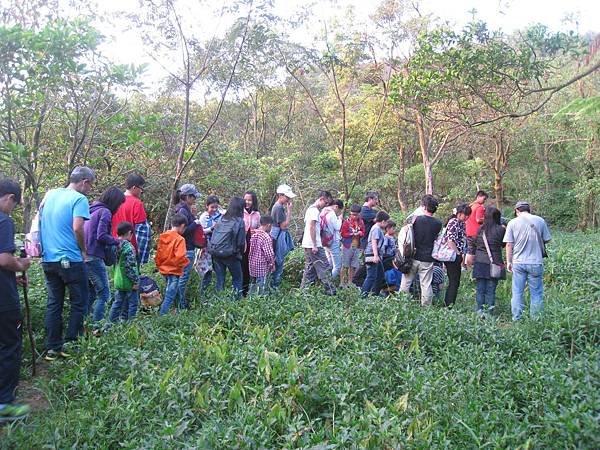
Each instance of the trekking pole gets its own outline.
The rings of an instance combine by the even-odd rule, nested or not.
[[[35,340],[33,334],[31,323],[31,319],[30,308],[28,297],[27,276],[25,271],[21,273],[24,280],[24,284],[22,286],[24,300],[25,306],[25,314],[27,327],[32,355],[32,376],[35,376],[37,371],[36,368],[36,351]],[[20,251],[20,257],[23,258],[28,257],[23,247]]]

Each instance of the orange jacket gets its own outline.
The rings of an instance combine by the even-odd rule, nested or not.
[[[161,234],[159,238],[155,260],[156,265],[160,273],[164,275],[175,275],[179,276],[183,275],[184,268],[190,263],[186,255],[186,251],[185,238],[175,231],[171,230]]]

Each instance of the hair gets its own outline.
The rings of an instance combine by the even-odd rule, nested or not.
[[[452,215],[447,218],[446,225],[447,225],[450,220],[457,217],[458,214],[464,214],[468,216],[470,216],[471,212],[471,208],[468,204],[464,203],[460,203],[454,208],[453,213]]]
[[[122,204],[125,202],[125,196],[123,192],[117,187],[114,186],[109,188],[102,193],[98,199],[98,201],[106,205],[110,212],[114,214],[120,206]]]
[[[426,206],[430,199],[435,199],[432,194],[427,194],[423,196],[421,200],[421,206]]]
[[[366,202],[371,199],[378,199],[379,197],[379,193],[376,191],[368,191],[365,196],[365,202]]]
[[[125,185],[126,189],[130,189],[134,187],[135,186],[139,187],[143,187],[146,183],[144,178],[140,175],[136,173],[130,173],[126,178]]]
[[[518,208],[514,208],[518,211],[521,212],[531,212],[530,205],[523,205]]]
[[[175,193],[173,199],[173,203],[185,202],[187,198],[191,196],[192,197],[196,198],[194,195],[190,194],[182,194],[180,190],[178,189]]]
[[[220,204],[219,198],[215,195],[208,195],[205,202],[205,206],[207,207],[212,204]]]
[[[92,182],[96,180],[96,176],[94,171],[90,168],[86,166],[76,166],[70,174],[69,179],[69,183],[78,183],[83,181],[88,180]]]
[[[325,198],[329,200],[333,200],[331,199],[333,198],[330,192],[325,190],[319,190],[318,193],[317,197],[318,199],[323,198]]]
[[[359,213],[360,215],[361,210],[361,206],[357,204],[353,204],[350,209],[351,212],[354,213]]]
[[[482,190],[478,190],[476,194],[476,198],[479,197],[485,197],[485,199],[487,199],[489,198],[488,194],[484,191]]]
[[[425,195],[422,200],[424,209],[432,214],[436,212],[438,208],[439,204],[438,200],[434,197]]]
[[[183,214],[177,213],[171,217],[171,227],[178,227],[182,225],[187,225],[188,223],[187,219]]]
[[[489,206],[485,208],[484,222],[481,226],[480,231],[485,231],[489,237],[492,229],[498,226],[501,226],[501,211],[497,208],[493,206]]]
[[[340,199],[336,199],[329,205],[332,206],[338,206],[339,209],[343,209],[344,208],[344,204],[342,200]]]
[[[14,194],[16,203],[19,204],[21,201],[21,188],[19,184],[13,180],[8,178],[0,180],[0,197],[11,194]]]
[[[133,226],[130,222],[124,221],[123,221],[118,224],[116,229],[118,237],[119,236],[123,236],[130,232],[133,232]]]
[[[260,220],[260,224],[261,226],[266,225],[273,224],[273,218],[269,215],[261,215]]]
[[[243,217],[243,213],[245,202],[241,197],[232,197],[229,202],[227,210],[223,217],[228,219],[241,218]]]
[[[377,223],[389,220],[390,218],[389,214],[384,211],[378,211],[375,217],[375,220],[373,220]]]
[[[253,191],[249,190],[244,193],[244,196],[249,195],[251,196],[252,200],[251,212],[252,211],[259,211],[258,202],[257,194]],[[245,201],[244,204],[245,206]]]
[[[397,227],[396,226],[397,224],[393,221],[389,220],[385,227],[385,229],[386,231],[391,228]]]

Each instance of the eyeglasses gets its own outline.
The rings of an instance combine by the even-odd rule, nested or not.
[[[139,186],[134,186],[137,187],[140,191],[140,193],[144,193],[144,188]]]

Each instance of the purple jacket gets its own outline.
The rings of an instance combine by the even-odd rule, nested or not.
[[[85,222],[84,227],[86,246],[88,255],[104,259],[105,255],[105,247],[108,245],[118,245],[119,241],[111,235],[111,224],[112,214],[106,205],[98,201],[94,201],[90,207],[90,220]]]

